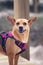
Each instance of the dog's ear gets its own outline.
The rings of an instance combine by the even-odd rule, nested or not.
[[[31,25],[33,21],[34,22],[37,18],[38,17],[33,17],[28,20],[29,25]]]
[[[15,21],[14,17],[10,16],[7,16],[7,18],[14,26],[14,24],[16,20]]]

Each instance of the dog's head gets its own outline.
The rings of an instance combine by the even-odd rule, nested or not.
[[[28,20],[26,19],[19,19],[15,20],[12,16],[9,16],[7,17],[10,22],[11,20],[11,22],[13,25],[13,31],[16,31],[20,33],[23,33],[29,30],[30,30],[30,26],[32,23],[33,22],[36,20],[36,17],[33,17]]]

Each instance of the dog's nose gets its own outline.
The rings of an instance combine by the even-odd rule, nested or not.
[[[19,28],[19,31],[23,31],[23,27],[21,25]]]

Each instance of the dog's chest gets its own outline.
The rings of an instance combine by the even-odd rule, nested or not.
[[[20,51],[22,50],[16,45],[14,40],[9,38],[8,37],[6,44],[6,50],[8,53],[12,53],[16,54]]]

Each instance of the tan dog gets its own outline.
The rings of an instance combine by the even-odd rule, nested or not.
[[[26,19],[19,19],[15,20],[13,17],[9,16],[7,17],[10,22],[11,22],[13,26],[12,31],[11,31],[13,36],[18,40],[22,41],[23,43],[27,43],[28,41],[30,29],[30,24],[31,26],[32,22],[36,20],[36,17],[32,17],[32,18],[28,20]],[[17,56],[16,54],[21,50],[15,43],[14,39],[8,38],[6,44],[6,52],[5,54],[0,44],[0,52],[2,52],[2,53],[7,55],[8,56],[9,64],[10,65],[17,65],[19,56],[19,53]]]

